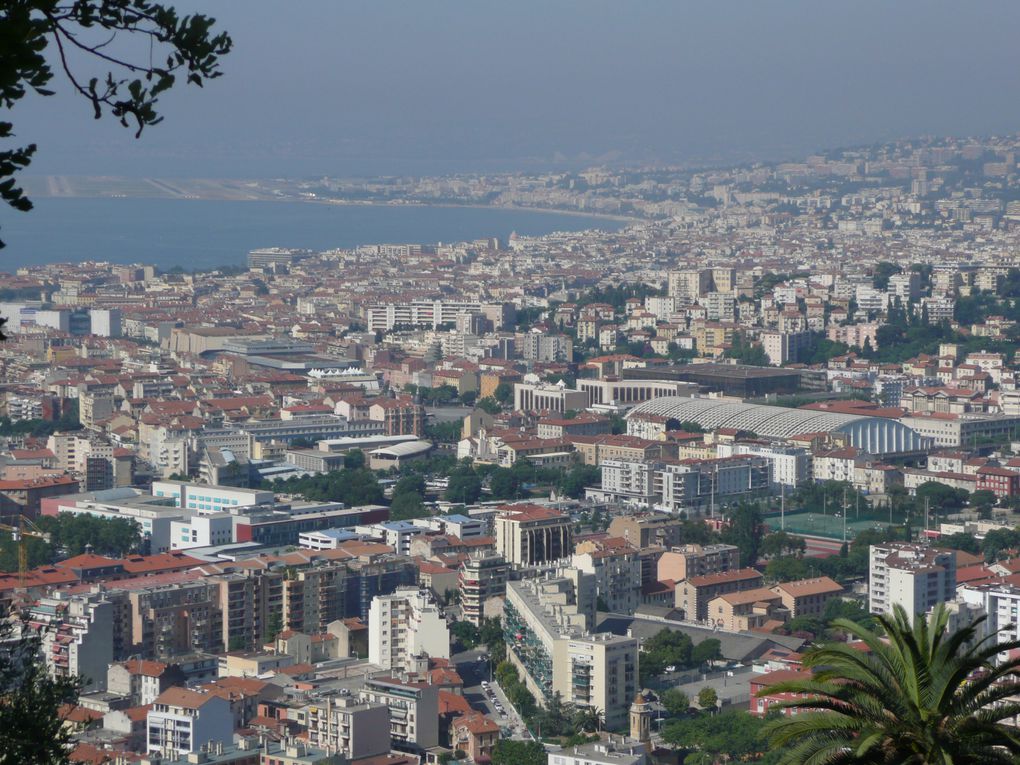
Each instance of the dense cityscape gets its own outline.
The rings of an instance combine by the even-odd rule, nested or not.
[[[653,765],[778,760],[760,735],[771,719],[811,709],[803,689],[821,645],[881,650],[853,628],[903,611],[1015,650],[1020,577],[1020,138],[906,141],[811,156],[800,162],[703,169],[592,169],[577,173],[276,182],[269,194],[310,203],[443,204],[543,208],[626,217],[624,228],[452,243],[386,243],[320,252],[283,248],[254,249],[244,265],[162,270],[146,264],[57,263],[5,273],[0,291],[3,450],[0,462],[0,603],[25,617],[15,628],[38,643],[41,673],[81,684],[60,713],[74,762],[412,765],[460,760],[499,765]],[[1015,703],[1012,686],[995,703]]]

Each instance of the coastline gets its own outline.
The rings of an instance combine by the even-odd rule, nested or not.
[[[115,187],[107,190],[84,190],[75,188],[73,183],[54,183],[55,176],[31,176],[28,185],[36,187],[27,189],[31,198],[64,199],[159,199],[193,201],[274,202],[306,203],[330,206],[398,208],[438,208],[516,211],[596,219],[632,224],[650,222],[654,219],[631,215],[584,211],[570,208],[447,202],[412,199],[388,201],[339,199],[282,195],[264,192],[258,193],[242,188],[240,184],[261,182],[236,179],[182,179],[184,184],[222,184],[223,193],[203,193],[197,188],[187,191],[178,189],[162,179],[150,178],[142,179],[102,178]],[[129,193],[117,193],[116,182],[130,182],[133,187]],[[140,189],[135,185],[139,180],[150,184],[153,193],[139,193]],[[100,179],[79,177],[88,184]],[[57,188],[62,189],[61,193],[52,193]]]

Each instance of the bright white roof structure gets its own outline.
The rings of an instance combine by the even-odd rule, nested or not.
[[[684,422],[694,422],[706,429],[729,428],[749,431],[763,437],[784,438],[810,433],[839,432],[847,434],[852,445],[875,455],[920,451],[929,447],[931,441],[895,419],[813,410],[744,403],[721,399],[666,396],[650,400],[633,408],[627,416],[642,414],[658,415]]]

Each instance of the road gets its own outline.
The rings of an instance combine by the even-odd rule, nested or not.
[[[493,668],[488,661],[478,661],[479,657],[487,656],[487,652],[483,647],[455,654],[451,659],[464,682],[463,695],[473,708],[483,712],[505,729],[509,730],[514,738],[527,738],[526,727],[491,675]],[[496,710],[492,699],[485,694],[481,685],[482,680],[489,681],[495,697],[503,705],[505,717]]]

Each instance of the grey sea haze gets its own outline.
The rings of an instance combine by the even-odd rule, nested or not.
[[[193,200],[135,198],[35,198],[35,209],[25,214],[10,210],[0,213],[0,237],[8,246],[0,252],[0,272],[46,263],[93,261],[152,264],[165,269],[180,266],[189,269],[244,263],[248,250],[263,247],[293,247],[321,250],[377,243],[420,243],[453,242],[496,236],[504,241],[513,231],[526,236],[587,229],[620,230],[626,221],[589,216],[493,208],[421,206],[328,205],[302,202]]]

